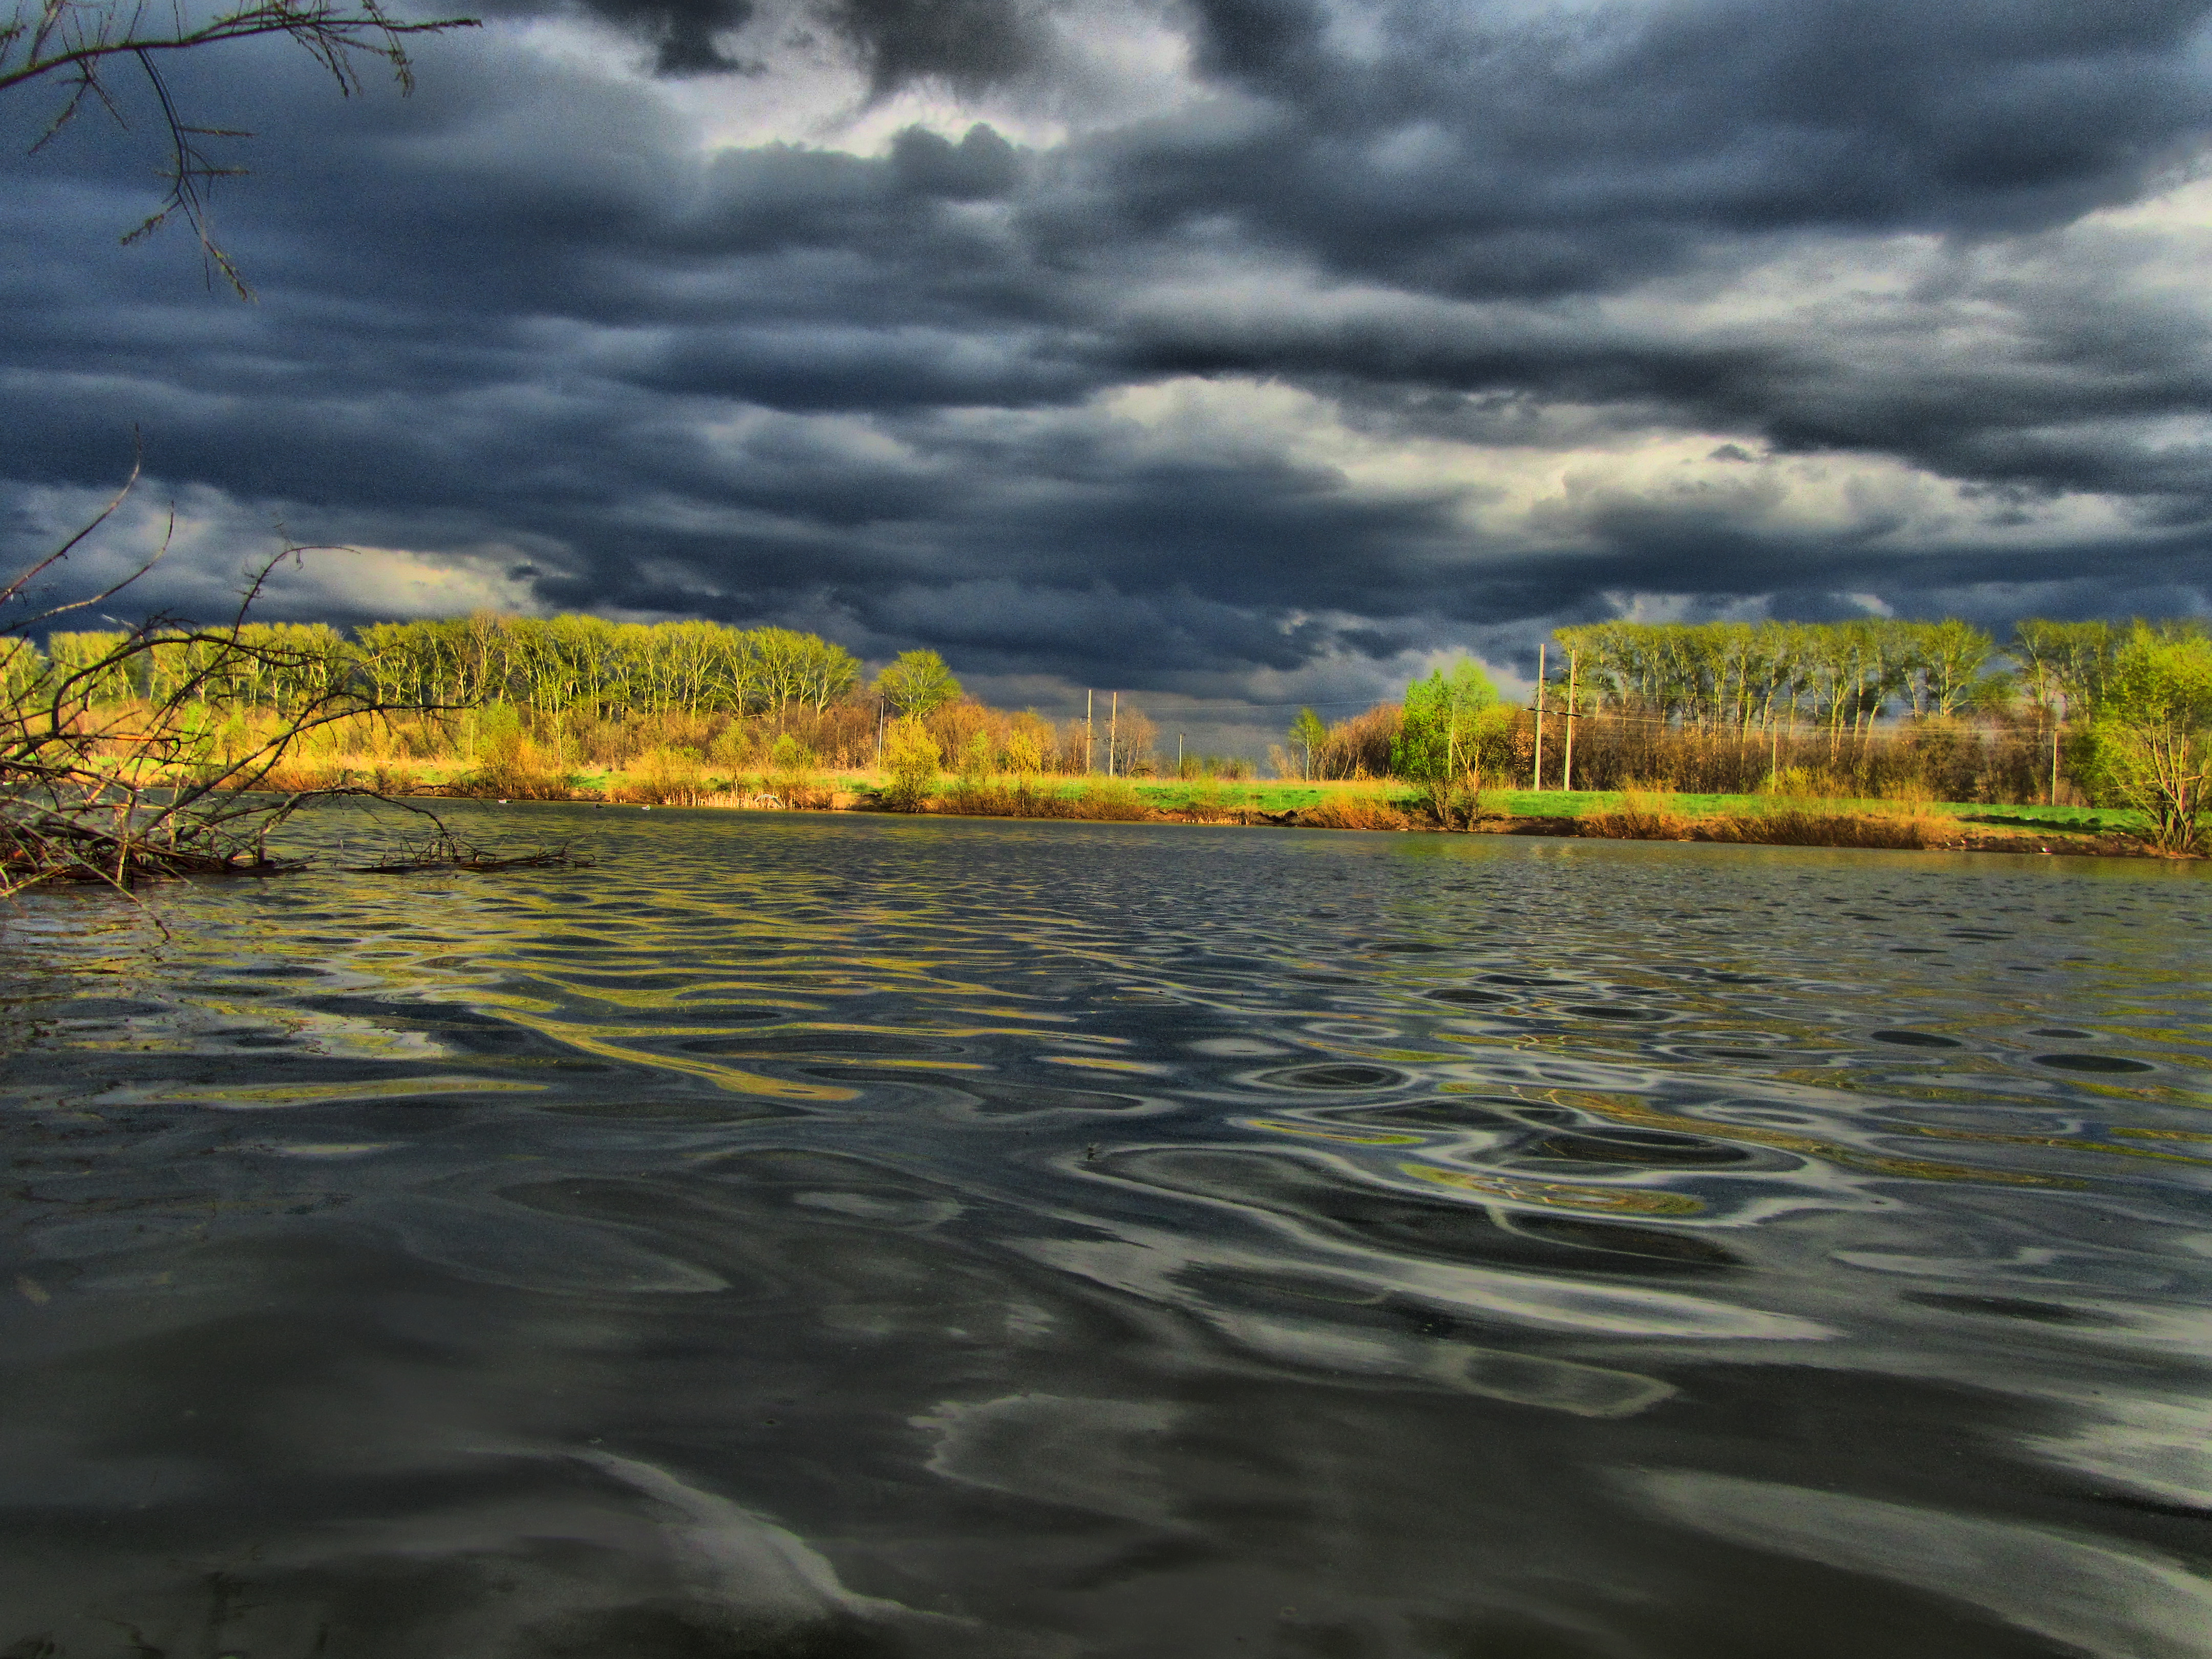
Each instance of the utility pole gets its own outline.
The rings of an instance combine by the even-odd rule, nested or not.
[[[1448,756],[1446,778],[1440,808],[1441,828],[1447,832],[1450,830],[1449,816],[1451,781],[1456,775],[1455,738],[1456,735],[1457,709],[1448,706],[1447,751]],[[1479,807],[1479,790],[1476,799],[1469,807],[1471,829],[1474,813]]]
[[[1577,656],[1570,651],[1570,680],[1568,690],[1565,757],[1562,786],[1563,791],[1572,792],[1572,763],[1575,731]]]
[[[2063,704],[2060,717],[2053,721],[2052,738],[2050,797],[2049,805],[2056,807],[2059,775],[2060,736],[2063,717]]]
[[[1086,689],[1085,740],[1085,774],[1089,774],[1095,769],[1093,702],[1095,692]]]
[[[1178,732],[1177,763],[1176,775],[1179,779],[1182,774],[1184,740],[1184,733]]]
[[[1116,775],[1116,754],[1118,740],[1118,690],[1109,694],[1109,738],[1108,775],[1111,777]]]
[[[1532,787],[1536,793],[1542,790],[1542,758],[1547,665],[1547,645],[1540,641],[1539,676],[1536,684],[1535,714],[1535,732]]]

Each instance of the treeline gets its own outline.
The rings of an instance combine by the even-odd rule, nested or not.
[[[799,707],[820,711],[855,688],[862,671],[852,653],[815,635],[779,628],[735,629],[711,623],[619,623],[582,614],[534,618],[481,614],[462,618],[367,625],[351,640],[324,624],[246,624],[239,630],[240,643],[266,650],[233,651],[212,676],[201,659],[221,648],[203,642],[160,646],[113,671],[98,692],[106,698],[158,697],[172,684],[203,678],[211,701],[279,710],[355,676],[386,705],[466,708],[507,703],[540,720],[613,719],[628,715],[761,714]],[[57,632],[47,641],[47,659],[64,674],[111,656],[123,634]]]
[[[1155,724],[1127,702],[1101,698],[1092,719],[1061,721],[981,705],[933,651],[908,651],[871,681],[849,650],[809,633],[695,621],[625,624],[582,614],[533,618],[483,615],[362,627],[350,637],[324,624],[246,624],[234,648],[201,635],[118,653],[122,633],[55,632],[41,653],[25,641],[0,642],[0,680],[13,690],[46,681],[73,682],[89,702],[161,703],[182,696],[245,743],[257,728],[345,692],[397,713],[318,738],[391,759],[481,764],[490,753],[517,788],[583,768],[874,768],[892,721],[917,720],[956,775],[1250,775],[1241,758],[1161,753]],[[1332,726],[1305,710],[1269,759],[1283,776],[1429,782],[1443,769],[1480,774],[1488,787],[1613,788],[1633,783],[1715,793],[1753,791],[1782,778],[1823,793],[2021,802],[2053,797],[2074,769],[2069,743],[2102,705],[2131,638],[2200,636],[2202,624],[2021,622],[2004,641],[1966,623],[1865,618],[1835,623],[1601,623],[1557,630],[1539,696],[1507,707],[1471,664]]]
[[[1675,624],[1613,622],[1556,630],[1562,656],[1550,695],[1559,707],[1571,690],[1577,708],[1634,713],[1711,731],[1816,725],[1838,741],[1888,716],[1914,720],[2005,715],[2024,704],[2043,717],[2062,701],[2085,710],[2098,701],[2130,627],[2103,622],[2021,621],[2006,642],[1963,621],[1916,622],[1871,617],[1832,623],[1782,623]],[[2146,624],[2169,632],[2202,629],[2193,620]]]
[[[1097,719],[1056,723],[1035,712],[992,709],[970,698],[936,652],[908,651],[871,681],[850,651],[814,635],[773,626],[744,629],[700,621],[625,624],[582,614],[537,618],[480,613],[470,617],[363,626],[350,637],[325,624],[244,624],[228,636],[179,635],[126,653],[125,632],[54,632],[41,653],[27,641],[0,641],[0,683],[14,692],[58,683],[88,705],[164,704],[180,697],[204,712],[205,725],[233,727],[231,744],[344,690],[389,713],[321,735],[309,750],[350,744],[380,760],[495,761],[508,783],[550,790],[562,768],[769,764],[857,769],[876,763],[888,720],[921,720],[951,767],[994,772],[1152,775],[1158,730],[1134,708],[1101,708]]]
[[[135,701],[163,704],[178,696],[210,707],[267,709],[284,714],[316,703],[355,681],[362,660],[358,649],[327,624],[244,624],[234,629],[141,641],[127,631],[54,632],[42,654],[26,640],[16,639],[6,665],[11,694],[43,680],[68,685],[87,702],[107,704]]]
[[[1488,714],[1477,763],[1492,778],[1539,787],[1609,790],[1636,783],[1698,793],[1752,793],[1778,780],[1820,793],[2027,803],[2067,792],[2078,744],[2102,706],[2131,638],[2201,639],[2204,626],[2192,618],[2137,623],[2023,620],[2006,641],[1967,623],[1867,618],[1837,623],[1603,623],[1557,630],[1540,698]],[[1316,779],[1407,778],[1405,703],[1384,703],[1329,726],[1304,711],[1278,751],[1279,769]]]
[[[384,702],[470,707],[503,702],[542,718],[775,714],[798,707],[819,713],[853,690],[861,680],[861,664],[849,651],[813,635],[776,627],[739,629],[703,621],[624,624],[578,613],[538,619],[479,614],[466,618],[373,625],[359,630],[359,648]]]

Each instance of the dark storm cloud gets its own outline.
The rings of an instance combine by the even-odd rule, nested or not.
[[[750,21],[755,10],[750,0],[583,0],[584,10],[644,40],[653,50],[655,71],[666,76],[739,72],[751,66],[728,54],[720,42]]]
[[[1605,289],[1698,260],[1722,240],[1804,230],[2016,232],[2064,222],[2096,206],[2131,198],[2152,175],[2191,152],[2207,128],[2201,0],[2092,8],[1870,0],[1795,8],[1763,0],[1581,12],[1554,23],[1497,24],[1481,7],[1397,5],[1387,48],[1371,56],[1334,49],[1328,11],[1305,0],[1194,0],[1204,69],[1263,100],[1246,122],[1227,129],[1211,114],[1147,126],[1101,147],[1114,185],[1078,204],[1074,234],[1103,209],[1130,234],[1160,234],[1195,221],[1231,219],[1245,236],[1310,255],[1335,270],[1442,293],[1540,295]]]
[[[1575,14],[1403,3],[1365,13],[1270,0],[1193,0],[1182,11],[1206,94],[1038,150],[980,121],[946,135],[911,127],[873,155],[775,143],[708,152],[650,88],[564,68],[499,38],[426,46],[417,98],[332,101],[279,53],[179,66],[179,89],[216,118],[252,112],[253,178],[223,188],[216,223],[264,296],[251,310],[210,299],[179,243],[117,253],[112,238],[145,212],[147,158],[128,135],[87,131],[58,152],[0,158],[0,468],[20,483],[93,486],[114,477],[136,425],[162,488],[220,491],[246,524],[282,516],[297,535],[402,548],[524,548],[544,603],[823,626],[875,655],[927,641],[983,672],[1221,692],[1243,675],[1298,675],[1473,639],[1501,650],[1645,592],[1709,615],[1746,602],[1811,616],[1875,599],[1899,611],[2205,603],[2212,499],[2201,422],[2212,401],[2212,337],[2192,293],[2130,275],[2156,236],[2080,243],[2069,226],[2191,162],[2210,108],[2201,4],[1665,4]],[[806,13],[593,0],[593,12],[652,45],[662,73],[732,70],[748,21],[829,29],[863,72],[862,100],[924,83],[965,93],[1048,79],[1069,38],[1042,8],[858,0]],[[1474,484],[1369,483],[1268,424],[1274,389],[1310,393],[1360,440],[1603,454],[1653,433],[1687,433],[1706,471],[1559,490],[1507,536],[1468,529]],[[1823,456],[1890,462],[1966,486],[1948,519],[1873,489],[1831,524],[1778,510],[1783,467]],[[1115,398],[1176,377],[1252,393],[1148,428]],[[2115,504],[2076,532],[2018,533],[2075,491]],[[1731,308],[1730,287],[1771,266],[1805,301]]]
[[[1020,0],[821,0],[797,11],[770,7],[769,20],[799,35],[814,27],[840,41],[863,69],[877,97],[916,83],[936,82],[970,93],[1037,70],[1045,56],[1038,21]],[[545,15],[571,9],[640,40],[652,48],[654,73],[669,76],[759,72],[763,65],[732,54],[726,43],[763,10],[755,0],[495,0],[487,10],[494,15]]]
[[[878,94],[933,78],[963,91],[973,91],[1018,76],[1037,67],[1043,54],[1036,21],[1017,0],[827,0],[818,15],[859,52]]]

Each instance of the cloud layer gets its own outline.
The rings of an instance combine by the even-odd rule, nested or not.
[[[1018,0],[595,0],[507,8],[480,33],[424,45],[418,94],[337,100],[300,55],[272,46],[179,63],[177,90],[197,114],[256,129],[250,178],[222,187],[216,228],[262,295],[252,308],[210,295],[183,239],[118,252],[152,194],[141,137],[84,124],[34,157],[38,98],[6,95],[0,429],[10,553],[24,556],[144,438],[150,494],[185,508],[194,534],[159,597],[198,604],[282,522],[295,536],[381,550],[278,596],[298,612],[353,620],[465,602],[783,622],[826,631],[872,658],[929,642],[988,690],[1039,698],[1097,684],[1257,729],[1282,702],[1357,702],[1457,647],[1522,670],[1550,625],[1605,615],[2091,614],[2208,609],[2210,185],[2197,181],[2212,98],[2207,1],[2103,4],[1383,3],[1228,0],[1058,9]]]

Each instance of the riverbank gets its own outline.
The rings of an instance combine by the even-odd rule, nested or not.
[[[1451,830],[1460,833],[2112,857],[2164,856],[2146,846],[2133,813],[2087,807],[1616,791],[1498,790],[1457,801]],[[1398,782],[1069,778],[1051,776],[941,781],[921,810],[951,816],[1197,823],[1439,833],[1436,812],[1424,795]],[[431,765],[348,764],[343,758],[284,777],[288,787],[353,782],[395,794],[448,799],[561,799],[608,805],[884,811],[887,777],[865,771],[743,777],[609,771],[501,778]]]

